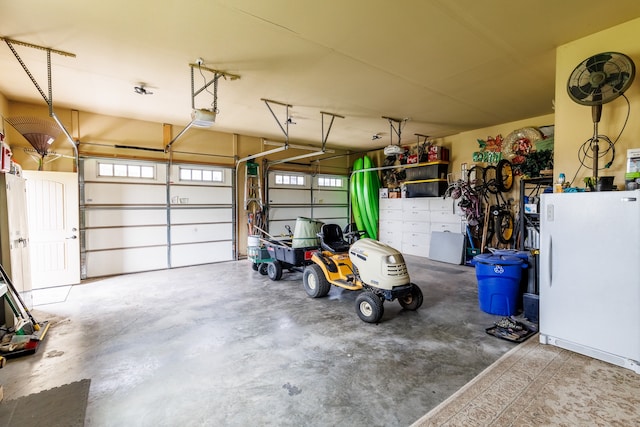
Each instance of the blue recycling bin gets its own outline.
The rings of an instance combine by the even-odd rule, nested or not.
[[[481,254],[474,257],[472,262],[475,266],[478,285],[479,308],[487,313],[506,316],[517,314],[518,303],[520,299],[520,283],[522,275],[522,270],[528,267],[526,259],[511,255]]]
[[[535,256],[529,251],[522,251],[514,249],[490,249],[491,253],[495,255],[508,255],[517,257],[523,259],[524,262],[527,262],[527,267],[523,270],[520,282],[520,291],[523,296],[523,299],[518,298],[518,310],[523,309],[526,313],[524,300],[527,296],[527,294],[533,293],[537,293],[536,272],[534,271],[536,263]]]

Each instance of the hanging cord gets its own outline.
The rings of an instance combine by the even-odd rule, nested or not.
[[[627,125],[630,114],[630,103],[625,94],[620,94],[625,100],[627,104],[627,113],[622,127],[615,139],[612,141],[604,135],[603,141],[608,142],[608,147],[604,150],[600,150],[598,157],[601,158],[607,155],[611,151],[612,156],[610,161],[606,163],[603,169],[609,168],[615,159],[615,146],[625,129]],[[592,159],[590,152],[592,142],[593,144],[595,138],[603,137],[600,135],[596,136],[593,136],[585,141],[581,145],[578,150],[578,161],[580,162],[580,166],[576,171],[572,179],[569,184],[573,186],[573,182],[582,168],[589,168],[586,162],[588,159]]]

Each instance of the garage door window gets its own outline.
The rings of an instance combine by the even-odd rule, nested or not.
[[[180,177],[180,181],[186,181],[209,182],[217,182],[222,183],[224,180],[224,175],[222,170],[202,169],[196,168],[192,168],[180,167],[179,175]]]
[[[305,177],[301,175],[288,174],[277,173],[275,176],[275,185],[279,185],[305,186]]]
[[[342,178],[330,177],[326,176],[328,177],[318,177],[318,186],[321,187],[338,188],[342,188],[343,186],[343,180]]]
[[[155,167],[147,165],[131,164],[107,162],[99,162],[98,167],[98,177],[113,177],[136,178],[143,178],[154,179],[155,175]]]

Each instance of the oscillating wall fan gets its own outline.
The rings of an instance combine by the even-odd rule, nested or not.
[[[594,127],[594,134],[590,141],[593,154],[593,175],[596,181],[598,177],[599,139],[606,140],[610,145],[614,145],[607,136],[598,134],[598,126],[601,116],[603,104],[610,102],[622,95],[631,85],[635,76],[635,66],[633,62],[627,55],[616,52],[605,52],[589,57],[576,67],[568,79],[567,90],[570,97],[576,103],[592,107],[592,116]]]

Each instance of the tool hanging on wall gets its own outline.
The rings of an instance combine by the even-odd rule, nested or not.
[[[252,160],[246,161],[245,188],[245,196],[244,205],[247,212],[248,228],[249,235],[255,234],[254,225],[256,229],[263,226],[262,221],[263,223],[262,213],[264,204],[263,203],[261,183],[261,177],[259,171],[259,165]]]

